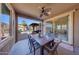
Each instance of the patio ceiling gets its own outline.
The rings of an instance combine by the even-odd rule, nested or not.
[[[21,15],[27,16],[27,17],[36,19],[40,20],[42,18],[38,17],[40,16],[40,7],[46,6],[44,7],[48,8],[52,8],[51,14],[48,16],[43,17],[44,20],[55,16],[59,14],[64,13],[64,12],[72,10],[76,8],[79,8],[79,4],[75,3],[13,3],[12,5],[16,12],[17,13]]]

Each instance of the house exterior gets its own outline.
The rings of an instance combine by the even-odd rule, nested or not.
[[[27,30],[27,26],[24,26],[21,24],[18,25],[18,30],[25,31]]]
[[[0,34],[1,36],[0,37],[3,37],[9,35],[9,25],[5,23],[0,23],[0,32],[1,30]]]

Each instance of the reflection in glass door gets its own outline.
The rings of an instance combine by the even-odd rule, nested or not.
[[[10,11],[5,4],[3,4],[1,5],[2,9],[1,7],[1,12],[0,17],[1,15],[0,24],[0,36],[1,40],[2,40],[7,37],[11,35],[11,31],[10,20],[11,22],[10,17]]]

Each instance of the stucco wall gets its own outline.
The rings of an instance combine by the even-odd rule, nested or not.
[[[74,14],[74,42],[75,48],[76,46],[79,47],[79,10],[77,10]]]

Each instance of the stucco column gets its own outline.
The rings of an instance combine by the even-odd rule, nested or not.
[[[46,32],[46,22],[44,20],[43,25],[43,33],[45,36]]]
[[[45,35],[46,31],[45,25],[46,23],[47,22],[43,21],[41,23],[41,34],[44,35]]]
[[[15,12],[15,18],[13,22],[14,24],[14,30],[15,34],[14,32],[15,39],[15,42],[17,42],[18,38],[18,16]]]
[[[73,44],[73,12],[72,12],[68,15],[71,15],[67,18],[69,19],[68,22],[68,42],[71,44]]]
[[[43,22],[44,22],[42,19],[41,26],[41,35],[43,35],[43,24],[44,26]]]
[[[41,23],[41,35],[43,35],[43,20]]]
[[[53,21],[52,26],[53,26],[52,28],[54,35],[55,33],[55,27],[56,29],[55,25],[55,21]]]

